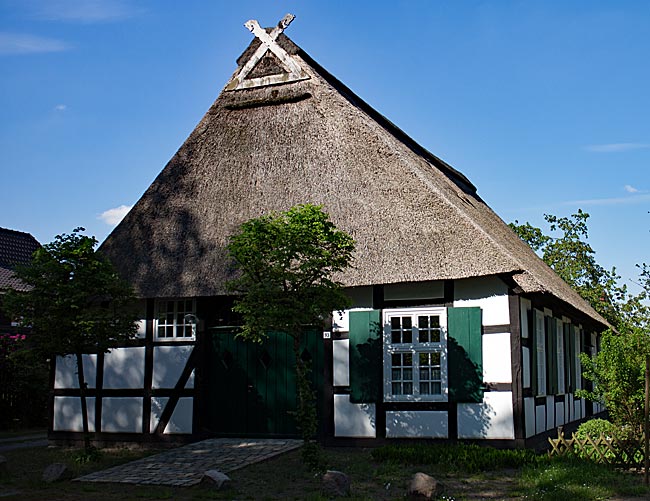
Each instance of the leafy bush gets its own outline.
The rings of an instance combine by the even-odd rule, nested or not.
[[[614,437],[619,435],[619,427],[618,427],[609,421],[597,418],[598,419],[592,419],[581,424],[576,432],[574,433],[574,437],[584,441],[588,437],[593,440],[597,440],[600,438],[601,434],[606,437]]]
[[[407,445],[403,444],[381,446],[371,452],[374,460],[385,462],[437,465],[452,471],[475,472],[507,468],[517,468],[527,465],[535,465],[546,459],[527,449],[496,449],[489,447],[474,445],[420,444]]]

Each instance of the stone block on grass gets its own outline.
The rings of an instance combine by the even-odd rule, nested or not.
[[[231,485],[231,480],[228,476],[221,472],[217,470],[209,470],[203,473],[201,480],[201,485],[204,485],[213,487],[217,490],[221,490],[226,488]]]
[[[351,482],[349,476],[342,472],[333,470],[329,470],[322,476],[322,489],[325,494],[329,496],[342,497],[350,495],[350,488]]]
[[[47,483],[52,483],[65,480],[68,480],[72,478],[72,473],[65,463],[54,463],[49,465],[44,469],[43,473],[42,480]]]
[[[442,493],[442,486],[436,479],[422,472],[419,472],[414,474],[410,481],[407,494],[410,499],[425,500],[429,500],[434,499]]]

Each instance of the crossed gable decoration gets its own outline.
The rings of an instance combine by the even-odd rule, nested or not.
[[[244,24],[262,43],[238,73],[234,74],[224,90],[238,90],[285,83],[308,79],[309,77],[295,60],[277,43],[277,39],[295,18],[293,14],[287,14],[270,33],[263,29],[256,20],[249,20]],[[246,78],[269,51],[274,54],[285,72],[256,78]]]

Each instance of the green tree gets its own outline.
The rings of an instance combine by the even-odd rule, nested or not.
[[[592,391],[580,390],[578,396],[605,404],[613,421],[622,426],[628,426],[637,431],[641,429],[643,418],[645,356],[650,350],[648,339],[650,331],[650,309],[647,304],[650,287],[650,271],[645,264],[639,265],[641,292],[637,294],[630,293],[627,286],[621,283],[615,269],[608,271],[596,261],[595,252],[588,242],[588,213],[580,211],[566,218],[545,214],[551,235],[547,235],[541,229],[528,224],[510,223],[511,227],[552,268],[605,318],[613,328],[603,332],[600,352],[593,358],[586,354],[580,354],[584,377],[594,383]]]
[[[309,382],[309,364],[300,357],[301,340],[307,326],[322,326],[324,321],[334,311],[343,309],[350,304],[341,284],[333,277],[350,266],[354,249],[354,241],[347,233],[337,229],[320,206],[305,204],[296,206],[285,212],[275,212],[252,219],[242,224],[239,232],[231,237],[228,249],[240,275],[229,283],[230,290],[238,294],[233,310],[242,315],[243,324],[240,336],[245,340],[261,342],[270,330],[284,331],[293,338],[293,348],[296,364],[298,408],[295,416],[304,441],[303,450],[307,460],[313,463],[313,438],[317,429],[315,394]]]
[[[97,239],[82,234],[83,228],[77,228],[70,234],[58,235],[55,240],[36,251],[30,264],[16,268],[16,276],[31,288],[27,291],[8,291],[4,299],[4,307],[13,318],[19,319],[22,324],[31,327],[30,344],[37,353],[47,358],[72,354],[76,356],[78,380],[80,391],[85,449],[90,449],[86,400],[86,387],[82,361],[82,353],[101,353],[122,345],[137,332],[137,316],[134,308],[135,296],[131,287],[119,277],[109,261],[94,251]]]

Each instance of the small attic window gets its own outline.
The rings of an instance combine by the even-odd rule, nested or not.
[[[175,299],[173,300],[159,300],[156,304],[155,336],[157,341],[171,341],[194,340],[196,336],[196,305],[194,300],[190,299]]]

